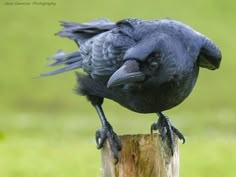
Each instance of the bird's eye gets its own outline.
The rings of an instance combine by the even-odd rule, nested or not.
[[[156,61],[154,61],[149,64],[149,65],[151,69],[157,69],[158,67],[158,62]]]
[[[153,70],[157,69],[159,64],[158,65],[159,62],[158,61],[160,56],[160,52],[152,52],[148,57],[147,61],[148,61],[149,68]]]

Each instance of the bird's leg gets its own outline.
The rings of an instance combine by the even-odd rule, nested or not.
[[[113,130],[112,126],[111,125],[107,120],[105,116],[102,108],[101,105],[96,105],[94,106],[97,111],[98,114],[102,125],[102,127],[101,129],[96,131],[96,138],[97,148],[100,149],[102,148],[104,143],[107,138],[109,143],[115,160],[115,163],[117,163],[119,158],[118,157],[118,152],[121,150],[122,146],[121,142],[118,136]]]
[[[159,118],[157,122],[152,124],[151,127],[151,134],[152,134],[154,130],[158,130],[162,139],[167,138],[168,144],[172,154],[173,156],[174,150],[174,134],[176,134],[181,141],[182,139],[183,143],[185,143],[185,139],[182,133],[176,128],[172,125],[170,121],[165,115],[160,112],[161,113],[158,113]]]
[[[86,95],[88,100],[90,101],[95,108],[97,112],[102,125],[102,128],[96,131],[96,138],[97,148],[100,149],[102,148],[106,140],[107,139],[114,157],[116,164],[118,161],[118,153],[121,149],[122,147],[121,142],[118,136],[113,130],[112,126],[111,125],[107,120],[105,116],[104,112],[102,108],[103,98],[95,96],[90,95]]]

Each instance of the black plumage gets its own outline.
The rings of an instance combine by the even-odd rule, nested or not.
[[[78,68],[82,68],[86,74],[77,74],[78,87],[77,91],[82,95],[85,95],[96,109],[102,122],[102,129],[96,132],[96,137],[98,148],[101,148],[105,140],[108,139],[113,151],[115,159],[118,159],[118,152],[121,148],[121,144],[118,137],[105,117],[102,108],[103,99],[106,98],[113,100],[125,107],[133,111],[141,113],[157,113],[159,116],[159,120],[151,126],[151,130],[159,130],[162,137],[168,137],[171,152],[173,153],[173,133],[177,134],[184,142],[184,137],[176,128],[172,126],[167,118],[161,112],[172,108],[181,103],[191,92],[196,82],[198,76],[199,66],[213,70],[219,68],[221,60],[221,51],[210,39],[182,23],[171,19],[151,20],[127,19],[114,23],[106,19],[99,19],[94,21],[86,23],[80,23],[62,22],[63,29],[57,35],[74,40],[79,47],[78,51],[67,54],[61,51],[50,58],[56,61],[51,66],[65,64],[66,66],[58,70],[42,74],[42,76],[48,76]]]

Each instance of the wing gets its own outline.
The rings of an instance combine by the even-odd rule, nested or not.
[[[134,40],[128,36],[122,33],[118,30],[111,30],[98,35],[85,42],[80,48],[80,52],[83,58],[82,67],[82,68],[94,78],[106,77],[111,75],[113,73],[122,65],[123,61],[123,57],[126,50],[135,44]]]
[[[82,68],[94,78],[102,77],[106,77],[110,75],[120,67],[122,63],[124,53],[131,46],[136,42],[126,33],[126,29],[131,27],[127,25],[120,26],[106,19],[98,19],[93,21],[85,23],[64,22],[60,23],[65,27],[56,35],[74,40],[80,49],[78,51],[70,53],[65,53],[61,51],[49,58],[54,60],[54,62],[48,66],[55,66],[64,64],[69,66],[66,66],[57,70],[46,73],[41,74],[41,76],[48,76],[52,75],[57,74],[75,69]]]

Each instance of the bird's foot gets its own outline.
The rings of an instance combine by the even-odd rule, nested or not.
[[[115,164],[117,163],[119,159],[118,152],[122,149],[122,145],[120,140],[118,136],[113,130],[112,126],[107,122],[103,128],[96,131],[96,138],[97,148],[100,149],[102,148],[107,138],[109,144],[114,157],[115,163]]]
[[[157,122],[152,124],[151,127],[151,134],[153,134],[153,131],[158,130],[163,141],[165,137],[166,139],[167,137],[168,145],[169,146],[172,156],[174,153],[174,134],[176,134],[179,139],[182,140],[183,144],[185,143],[185,139],[182,133],[176,128],[172,125],[170,121],[166,116],[161,113],[159,114],[159,118]]]

